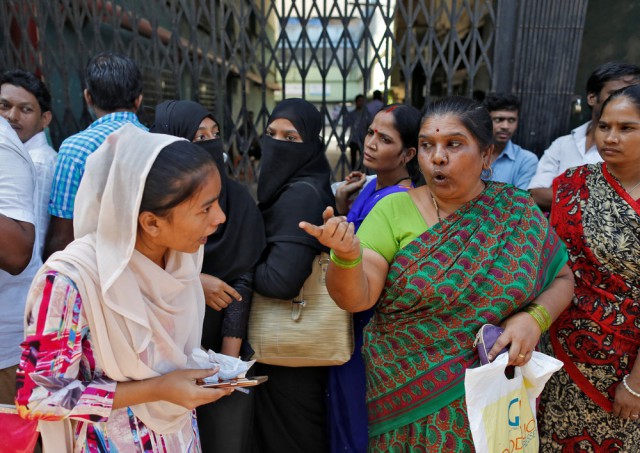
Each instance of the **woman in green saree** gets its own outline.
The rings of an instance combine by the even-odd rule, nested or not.
[[[528,194],[512,186],[483,180],[481,176],[490,166],[492,124],[488,112],[476,102],[462,97],[449,97],[431,104],[423,117],[419,137],[419,163],[428,185],[407,192],[391,195],[379,202],[362,224],[357,236],[344,217],[334,217],[330,207],[325,211],[323,227],[302,223],[301,227],[331,249],[332,261],[327,272],[327,286],[337,305],[354,313],[375,306],[375,315],[365,330],[363,354],[367,371],[367,400],[369,416],[369,451],[474,451],[464,399],[464,369],[478,365],[473,345],[474,336],[484,323],[500,324],[505,330],[490,353],[492,359],[502,347],[509,346],[509,364],[520,366],[528,362],[542,332],[571,301],[573,279],[568,267],[566,250]]]

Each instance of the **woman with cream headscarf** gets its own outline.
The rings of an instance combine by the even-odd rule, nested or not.
[[[204,242],[226,218],[219,206],[220,178],[214,162],[207,153],[187,141],[164,135],[149,134],[127,125],[111,135],[89,159],[76,199],[74,229],[76,240],[64,250],[51,256],[35,277],[27,301],[25,339],[18,376],[16,403],[22,417],[39,420],[45,446],[57,451],[200,451],[193,408],[225,396],[229,391],[200,388],[194,381],[213,374],[213,370],[185,370],[189,351],[199,346],[205,303],[199,276]]]

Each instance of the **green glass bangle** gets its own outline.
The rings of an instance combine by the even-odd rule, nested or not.
[[[333,263],[338,267],[342,269],[351,269],[355,267],[361,263],[363,253],[361,247],[359,257],[354,260],[350,261],[345,260],[341,259],[335,255],[333,249],[330,250],[330,258]]]

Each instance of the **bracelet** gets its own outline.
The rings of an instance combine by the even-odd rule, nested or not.
[[[530,303],[523,311],[531,315],[537,323],[543,333],[547,331],[550,327],[552,323],[551,317],[548,311],[544,306],[534,303]]]
[[[360,253],[359,257],[354,260],[348,261],[349,260],[344,260],[336,256],[332,248],[330,251],[330,258],[333,263],[338,267],[342,269],[351,269],[355,267],[360,264],[362,260],[363,252],[362,247],[360,247]]]
[[[626,390],[631,394],[636,397],[640,398],[640,393],[636,392],[630,388],[626,381],[629,376],[630,375],[625,375],[622,381],[623,384]]]

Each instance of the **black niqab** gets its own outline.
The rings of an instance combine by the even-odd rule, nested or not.
[[[258,196],[259,206],[264,218],[268,242],[283,241],[303,243],[321,249],[318,242],[299,228],[298,223],[303,220],[317,224],[322,222],[322,212],[326,206],[334,206],[334,198],[330,186],[330,167],[326,158],[320,136],[322,121],[320,113],[313,105],[302,99],[287,99],[278,104],[271,114],[267,124],[271,124],[275,120],[281,118],[289,120],[294,126],[304,142],[300,143],[277,140],[267,136],[261,138],[262,157],[260,175],[258,183]],[[319,201],[312,203],[313,198]]]
[[[209,238],[206,244],[202,272],[217,277],[226,282],[234,280],[254,267],[266,246],[264,226],[261,214],[247,189],[236,181],[229,178],[224,161],[223,141],[219,139],[194,142],[207,151],[216,163],[221,177],[221,192],[219,200],[220,205],[227,218]],[[206,116],[216,121],[214,116],[198,103],[191,101],[182,101],[170,100],[159,104],[156,110],[156,118],[150,132],[169,134],[185,138],[192,141],[200,124]]]

